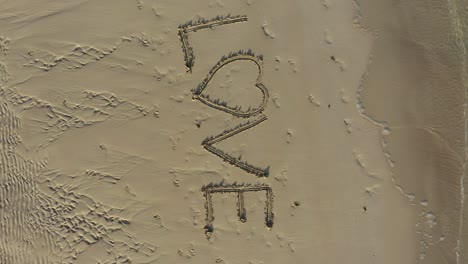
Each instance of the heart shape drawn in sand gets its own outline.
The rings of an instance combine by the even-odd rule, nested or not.
[[[210,71],[205,79],[199,84],[197,88],[192,90],[193,95],[193,99],[198,100],[211,107],[233,115],[237,117],[247,118],[261,113],[265,108],[267,104],[269,96],[267,88],[263,85],[262,80],[263,71],[262,64],[262,56],[257,56],[250,50],[248,51],[242,51],[231,53],[227,56],[224,56]],[[230,63],[240,60],[245,60],[254,62],[257,65],[259,73],[255,85],[262,93],[263,98],[262,103],[257,106],[246,111],[240,109],[240,107],[234,107],[228,106],[225,102],[221,102],[217,99],[214,100],[209,98],[209,96],[202,94],[205,89],[218,70]]]

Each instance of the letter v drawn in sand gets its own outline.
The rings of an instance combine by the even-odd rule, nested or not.
[[[207,150],[227,162],[247,172],[258,176],[259,177],[267,177],[269,174],[269,167],[263,168],[258,167],[250,164],[246,162],[232,156],[213,146],[216,143],[222,141],[239,133],[246,130],[251,128],[268,119],[265,115],[261,115],[257,120],[251,121],[250,120],[235,127],[224,131],[222,133],[215,136],[211,136],[207,138],[202,142],[202,146]]]

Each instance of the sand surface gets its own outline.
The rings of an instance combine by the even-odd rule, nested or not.
[[[466,115],[468,2],[464,0],[435,1],[359,0],[296,0],[292,1],[250,0],[234,1],[220,0],[174,1],[165,0],[2,0],[0,10],[0,264],[95,263],[226,263],[273,264],[277,263],[468,264],[468,236],[467,119]]]

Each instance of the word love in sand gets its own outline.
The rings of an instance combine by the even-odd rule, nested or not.
[[[267,120],[267,117],[261,113],[266,109],[269,96],[268,89],[262,84],[263,70],[263,55],[256,55],[250,50],[245,51],[239,50],[222,57],[219,62],[214,65],[205,78],[195,89],[192,89],[193,99],[198,101],[212,108],[232,115],[238,118],[253,118],[232,128],[228,129],[217,135],[208,137],[202,141],[202,145],[206,150],[219,157],[225,161],[251,174],[261,177],[267,177],[269,174],[269,167],[263,168],[250,164],[224,152],[213,145],[244,131],[250,129]],[[231,106],[226,102],[211,98],[203,93],[211,80],[220,69],[235,61],[241,61],[252,62],[257,66],[258,72],[258,76],[256,80],[255,86],[262,94],[262,101],[255,107],[249,107],[246,111],[238,106]],[[265,218],[265,222],[268,227],[273,227],[273,217],[272,208],[273,196],[271,188],[267,185],[233,184],[226,184],[223,182],[218,184],[210,184],[202,188],[206,199],[205,207],[207,211],[205,231],[208,235],[212,233],[214,229],[212,223],[214,219],[213,211],[212,198],[212,193],[237,193],[238,197],[238,216],[242,222],[246,222],[246,213],[244,207],[244,192],[254,192],[265,191],[266,195]],[[210,20],[200,19],[197,21],[191,21],[179,26],[178,32],[184,54],[184,58],[188,73],[192,73],[192,69],[195,64],[195,57],[193,53],[193,49],[189,42],[189,33],[219,26],[248,21],[246,16],[229,16],[218,16]]]

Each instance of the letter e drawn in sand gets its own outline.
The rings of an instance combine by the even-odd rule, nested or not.
[[[247,21],[247,16],[231,16],[230,14],[226,16],[217,16],[211,19],[205,19],[201,18],[196,21],[189,21],[184,24],[178,26],[178,34],[180,39],[182,43],[182,47],[184,54],[184,58],[185,64],[187,68],[187,72],[191,73],[195,62],[195,58],[193,53],[193,49],[190,44],[188,40],[188,33],[209,28],[212,28],[216,26],[220,26],[230,24]]]
[[[212,200],[215,193],[237,193],[238,197],[238,201],[237,205],[239,221],[246,222],[247,218],[245,207],[244,194],[246,192],[256,192],[265,191],[266,195],[265,216],[265,223],[267,227],[271,228],[274,222],[273,205],[273,196],[272,189],[268,185],[260,184],[250,185],[252,184],[225,184],[222,182],[218,184],[210,184],[202,187],[206,201],[205,205],[206,211],[206,218],[205,233],[209,238],[214,230],[213,223],[215,218]]]

